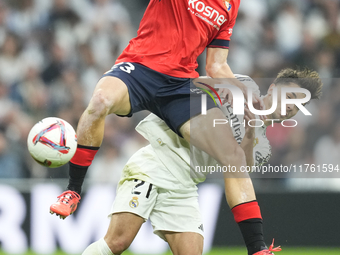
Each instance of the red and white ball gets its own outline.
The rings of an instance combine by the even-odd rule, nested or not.
[[[35,124],[30,131],[28,137],[27,141],[28,149],[31,155],[35,161],[42,165],[47,167],[54,168],[59,167],[69,162],[74,155],[76,151],[77,145],[77,138],[76,133],[72,126],[69,123],[62,119],[54,117],[50,117],[42,120]]]

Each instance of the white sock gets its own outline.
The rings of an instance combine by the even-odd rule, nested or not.
[[[101,255],[114,255],[110,249],[108,245],[103,238],[98,241],[99,242],[99,246],[101,253]]]
[[[93,243],[85,249],[85,251],[81,254],[84,255],[114,255],[103,238],[99,240],[98,241]]]

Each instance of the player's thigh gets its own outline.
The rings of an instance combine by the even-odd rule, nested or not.
[[[235,139],[233,134],[229,123],[225,122],[226,118],[222,111],[218,108],[213,108],[208,111],[206,115],[198,115],[194,117],[190,120],[186,122],[180,127],[180,131],[183,137],[193,145],[200,149],[204,151],[213,157],[218,160],[224,158],[225,155],[233,155],[237,149],[241,149]]]
[[[163,234],[167,241],[174,255],[201,255],[203,251],[203,236],[197,233],[189,232],[185,232],[181,233],[175,232],[163,231]]]
[[[97,84],[94,91],[91,99],[90,106],[95,107],[101,106],[107,114],[116,113],[114,114],[125,115],[129,114],[131,110],[130,99],[128,89],[126,84],[120,79],[116,77],[110,76],[105,76],[100,79]]]
[[[140,228],[145,221],[144,218],[132,213],[126,212],[118,213],[112,215],[108,230],[104,238],[108,245],[112,250],[124,250],[129,247],[132,242],[137,234]]]

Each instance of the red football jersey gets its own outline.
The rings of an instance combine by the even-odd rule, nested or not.
[[[198,65],[196,60],[206,47],[215,47],[228,48],[230,39],[237,15],[240,0],[151,0],[140,23],[140,26],[136,37],[132,39],[115,63],[126,62],[132,62],[139,63],[161,73],[176,77],[187,78],[195,78],[199,76],[195,70]]]

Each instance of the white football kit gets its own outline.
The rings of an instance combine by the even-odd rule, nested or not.
[[[151,143],[140,149],[132,156],[124,167],[117,191],[117,195],[112,207],[111,213],[126,212],[137,214],[146,220],[150,218],[155,233],[164,239],[159,231],[188,232],[195,232],[203,235],[203,227],[198,204],[197,184],[204,181],[208,172],[196,172],[194,166],[214,166],[218,165],[217,161],[203,151],[189,145],[189,143],[172,131],[165,122],[153,114],[150,114],[137,125],[136,130]],[[266,135],[266,126],[255,128],[255,134],[253,154],[255,165],[261,165],[269,160],[271,153],[270,145]],[[224,104],[221,109],[229,120],[236,141],[240,144],[245,134],[245,128],[243,122],[243,115],[234,115],[230,104]],[[239,80],[259,94],[259,89],[257,85],[249,76],[236,75]]]

